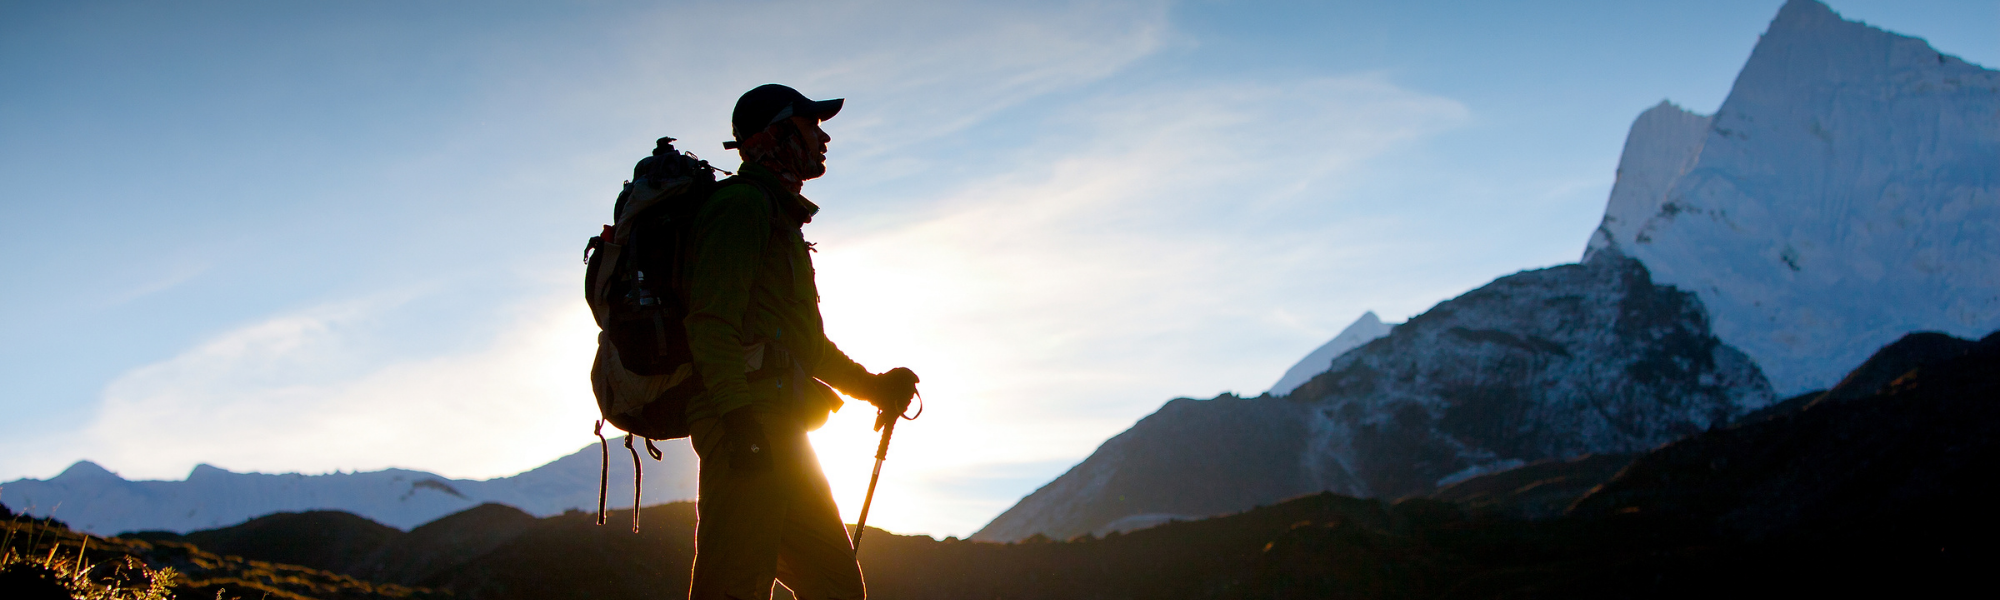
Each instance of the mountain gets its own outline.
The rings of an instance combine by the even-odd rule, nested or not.
[[[537,516],[596,509],[602,450],[595,443],[540,467],[514,476],[484,480],[451,479],[425,472],[401,469],[320,475],[237,473],[204,464],[196,466],[184,481],[127,480],[89,461],[80,461],[49,480],[23,479],[0,484],[0,501],[19,512],[47,515],[52,511],[78,530],[106,535],[131,531],[185,532],[231,525],[270,513],[324,510],[347,511],[398,529],[406,529],[488,502],[507,504]],[[643,502],[658,503],[694,498],[698,463],[685,438],[659,443],[663,460],[645,459]],[[607,504],[614,506],[632,503],[632,454],[614,443],[610,447]]]
[[[1914,330],[1971,338],[2000,326],[2000,213],[2000,74],[1936,52],[1922,41],[1842,20],[1820,3],[1794,0],[1782,7],[1715,116],[1701,116],[1662,102],[1633,123],[1604,216],[1580,263],[1517,273],[1444,303],[1343,354],[1288,394],[1228,402],[1231,411],[1303,416],[1303,423],[1149,439],[1161,432],[1198,432],[1222,410],[1160,410],[994,520],[973,538],[1006,542],[1039,533],[1057,539],[1208,513],[1235,488],[1235,511],[1278,500],[1277,490],[1389,497],[1421,494],[1484,474],[1585,455],[1635,453],[1706,429],[1759,420],[1809,404],[1872,351]],[[1190,452],[1204,457],[1189,467],[1230,476],[1138,489]],[[1302,447],[1298,456],[1251,453],[1281,464],[1209,464],[1238,454],[1231,447],[1287,448]],[[1140,452],[1178,444],[1179,453]]]
[[[1701,117],[1664,104],[1646,112],[1632,128],[1602,223],[1585,253],[1617,252],[1640,260],[1658,283],[1694,292],[1708,310],[1717,337],[1752,357],[1782,396],[1830,386],[1872,349],[1912,331],[1935,331],[1971,338],[2000,326],[2000,216],[2000,73],[1938,52],[1922,40],[1843,20],[1818,1],[1790,0],[1758,43],[1715,116]]]
[[[1330,341],[1316,349],[1286,371],[1283,375],[1270,389],[1268,393],[1276,395],[1287,394],[1314,376],[1327,370],[1333,360],[1343,354],[1370,341],[1388,335],[1393,326],[1382,322],[1373,311],[1369,311],[1344,329]]]
[[[1014,541],[1038,534],[1057,539],[1236,511],[1299,494],[1326,490],[1353,496],[1401,497],[1536,461],[1590,454],[1640,452],[1772,403],[1770,389],[1749,359],[1711,336],[1699,304],[1692,294],[1652,284],[1638,261],[1606,252],[1583,264],[1516,273],[1447,301],[1397,327],[1388,335],[1348,352],[1288,396],[1175,401],[1107,442],[1077,466],[1027,497],[976,533],[975,541]]]
[[[983,527],[972,539],[983,541],[1015,541],[1039,534],[1057,539],[1145,528],[1174,520],[1193,520],[1315,491],[1301,458],[1306,450],[1305,410],[1301,405],[1266,396],[1247,399],[1226,395],[1210,400],[1176,399],[1100,446],[1089,458],[1027,497]]]

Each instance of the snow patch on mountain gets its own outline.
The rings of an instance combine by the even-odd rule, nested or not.
[[[1696,293],[1707,307],[1716,335],[1753,358],[1781,396],[1829,386],[1874,349],[1912,331],[1933,330],[1971,338],[2000,327],[2000,179],[2000,73],[1938,52],[1924,41],[1844,20],[1818,1],[1793,0],[1785,5],[1753,52],[1716,116],[1705,119],[1664,106],[1650,110],[1634,124],[1603,224],[1593,235],[1585,256],[1612,249],[1644,262],[1656,282]]]
[[[1286,371],[1267,393],[1275,395],[1286,395],[1314,376],[1325,371],[1335,358],[1368,342],[1389,335],[1393,325],[1383,323],[1373,311],[1368,311],[1328,342],[1313,351]]]
[[[454,480],[427,472],[401,469],[321,475],[237,473],[205,464],[195,466],[184,481],[127,480],[91,461],[80,461],[49,480],[22,479],[0,484],[0,501],[16,512],[55,517],[82,531],[103,535],[142,530],[189,531],[227,526],[279,511],[344,510],[403,530],[488,502],[505,503],[541,517],[573,510],[596,510],[602,450],[594,443],[577,452],[518,475],[487,480]],[[644,502],[649,505],[695,497],[697,462],[685,439],[661,442],[663,461],[644,460]],[[607,501],[611,507],[632,502],[633,465],[628,451],[614,447],[610,456]]]
[[[1391,335],[1337,358],[1329,370],[1301,386],[1289,398],[1309,407],[1305,461],[1312,487],[1357,496],[1393,497],[1425,492],[1456,479],[1536,460],[1644,450],[1707,428],[1773,402],[1770,387],[1746,356],[1713,337],[1699,301],[1691,294],[1652,282],[1640,262],[1612,253],[1600,253],[1585,263],[1516,273],[1443,303],[1397,327]]]

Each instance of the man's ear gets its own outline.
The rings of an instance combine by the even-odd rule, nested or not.
[[[736,149],[744,160],[752,160],[757,155],[768,152],[775,144],[776,139],[772,137],[771,130],[767,129],[754,134],[748,138],[736,144]]]

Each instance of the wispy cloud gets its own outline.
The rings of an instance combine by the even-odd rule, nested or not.
[[[585,378],[593,347],[574,333],[589,326],[589,315],[578,303],[543,298],[514,306],[497,316],[494,336],[477,351],[386,361],[404,341],[382,327],[407,298],[375,297],[282,315],[220,335],[163,362],[133,370],[110,383],[96,416],[83,431],[93,458],[129,477],[176,478],[197,461],[237,470],[310,472],[399,466],[427,468],[462,477],[496,476],[521,471],[573,450],[587,437],[594,410]]]

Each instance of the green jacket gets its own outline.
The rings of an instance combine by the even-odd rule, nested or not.
[[[718,189],[698,210],[694,223],[693,261],[688,280],[689,314],[684,321],[694,362],[707,391],[691,399],[686,413],[690,423],[748,406],[791,413],[814,429],[843,402],[819,381],[850,391],[870,375],[825,336],[809,249],[799,229],[819,208],[801,195],[790,193],[773,172],[756,164],[743,164],[739,175],[766,183],[762,187],[785,197],[769,199],[758,186],[740,182]],[[782,345],[806,377],[769,377],[750,383],[745,376],[750,359],[745,349],[759,343]],[[786,213],[773,216],[774,208]]]

